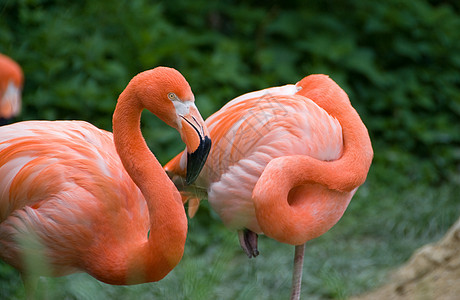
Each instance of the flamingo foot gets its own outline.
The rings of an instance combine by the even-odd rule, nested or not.
[[[249,258],[255,257],[259,255],[259,252],[257,248],[258,236],[257,234],[253,232],[248,229],[243,229],[245,230],[239,230],[238,233],[239,241],[242,248]]]

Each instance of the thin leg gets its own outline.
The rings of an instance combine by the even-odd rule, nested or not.
[[[305,244],[301,244],[303,245],[299,245],[295,246],[294,264],[292,281],[291,300],[299,300],[300,298],[301,289],[302,277],[303,266],[304,254]]]
[[[26,294],[26,298],[27,300],[31,300],[35,299],[35,296],[37,288],[39,277],[37,276],[28,276],[22,273],[21,272],[21,276],[24,284]]]

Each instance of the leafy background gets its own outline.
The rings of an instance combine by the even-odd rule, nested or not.
[[[202,117],[207,117],[232,98],[249,91],[294,82],[311,73],[327,73],[344,88],[369,130],[376,155],[367,182],[359,190],[342,220],[329,233],[308,243],[304,268],[303,294],[310,299],[342,299],[361,293],[382,283],[392,268],[406,260],[417,247],[439,238],[459,215],[458,188],[460,181],[460,6],[457,1],[428,0],[346,1],[331,0],[297,1],[152,1],[142,0],[96,1],[31,0],[0,0],[0,52],[12,56],[23,68],[26,80],[23,92],[24,111],[17,121],[35,119],[80,119],[111,131],[111,117],[118,95],[135,74],[159,65],[174,67],[182,72],[193,88]],[[285,299],[289,292],[293,248],[262,237],[260,248],[262,256],[250,261],[240,251],[235,234],[225,229],[216,215],[205,204],[191,221],[184,259],[173,272],[160,282],[130,287],[113,287],[99,282],[84,274],[55,279],[41,279],[42,298],[93,299],[107,298],[122,299],[127,297],[171,299]],[[149,145],[161,162],[165,163],[183,148],[178,134],[147,114],[143,118],[143,132]],[[19,274],[6,264],[0,263],[0,298],[23,298],[24,293]]]

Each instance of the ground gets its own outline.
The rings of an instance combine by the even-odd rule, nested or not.
[[[438,299],[443,300],[460,299],[460,218],[449,230],[441,240],[435,243],[427,245],[417,250],[408,262],[395,271],[388,283],[374,291],[368,293],[352,299],[354,300],[372,300],[376,299],[415,300],[421,299],[425,300]]]

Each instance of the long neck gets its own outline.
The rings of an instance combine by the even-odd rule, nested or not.
[[[312,181],[326,186],[330,189],[345,192],[349,192],[363,184],[367,176],[373,156],[373,152],[368,132],[357,112],[352,106],[345,92],[334,82],[329,78],[323,75],[312,75],[309,84],[302,89],[299,94],[311,99],[315,102],[333,117],[337,119],[342,126],[343,140],[343,155],[337,160],[327,162],[309,159],[309,164],[301,164],[304,170],[302,178],[297,178],[301,181]]]
[[[113,117],[113,133],[115,145],[124,167],[135,183],[140,189],[146,200],[149,212],[151,226],[148,239],[145,244],[135,249],[135,253],[128,254],[128,275],[133,274],[139,275],[131,275],[131,283],[160,280],[174,268],[182,257],[186,238],[187,226],[187,220],[180,195],[177,190],[167,176],[159,162],[150,151],[140,131],[140,120],[142,109],[136,98],[124,91],[120,96]]]
[[[373,156],[373,152],[370,139],[366,128],[357,113],[351,105],[345,92],[332,81],[324,76],[319,76],[318,81],[314,80],[311,85],[304,87],[299,94],[311,99],[339,121],[342,127],[343,139],[343,153],[339,159],[332,161],[321,161],[306,155],[283,156],[270,161],[256,185],[253,192],[253,196],[257,219],[265,234],[282,242],[299,245],[326,232],[338,221],[343,214],[357,188],[365,181]],[[270,217],[276,215],[277,223]]]

